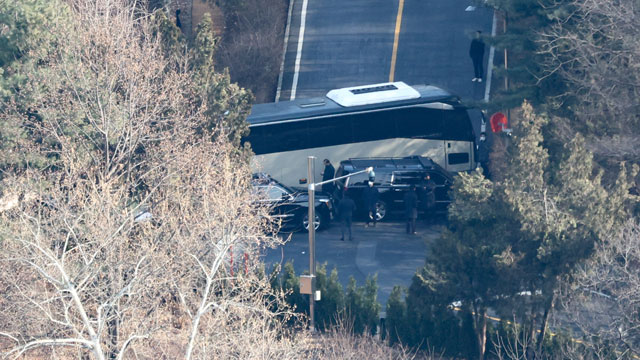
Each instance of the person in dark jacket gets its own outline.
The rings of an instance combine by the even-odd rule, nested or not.
[[[332,207],[332,211],[334,218],[339,220],[338,206],[343,197],[343,193],[344,191],[338,186],[334,186],[334,188],[333,193],[331,197]]]
[[[182,24],[180,18],[181,10],[179,9],[177,9],[175,13],[176,19],[176,25],[181,31],[182,29]]]
[[[338,207],[338,214],[342,224],[341,229],[342,236],[340,240],[344,241],[345,229],[348,230],[349,240],[353,240],[351,229],[352,219],[353,213],[356,208],[354,201],[345,193],[342,198],[339,202]]]
[[[418,197],[416,193],[416,189],[415,185],[412,185],[409,191],[405,193],[404,198],[405,210],[405,214],[407,221],[406,230],[407,234],[415,234],[416,223],[418,202]]]
[[[474,77],[472,81],[482,82],[483,76],[483,61],[484,55],[485,45],[481,38],[481,31],[476,31],[475,37],[472,41],[470,46],[469,55],[472,59],[474,70]]]
[[[427,174],[422,184],[420,193],[421,195],[420,200],[422,204],[425,214],[425,222],[429,223],[433,220],[435,207],[435,194],[436,184],[431,178],[429,174]]]
[[[325,168],[324,166],[324,171],[322,173],[322,182],[327,181],[333,179],[335,174],[335,169],[328,159],[324,159],[323,161]],[[332,181],[331,183],[323,184],[322,187],[322,191],[326,193],[327,194],[333,194],[335,185]]]
[[[480,165],[483,170],[483,174],[485,178],[490,179],[489,168],[489,154],[490,152],[489,145],[486,140],[486,133],[482,132],[480,136],[480,140],[478,144],[478,161]]]
[[[374,181],[368,181],[368,186],[364,188],[363,193],[364,205],[367,211],[367,217],[365,227],[368,227],[370,222],[373,221],[373,227],[375,227],[377,222],[376,212],[377,213],[376,205],[378,202],[379,196],[379,192],[378,188],[374,186]]]

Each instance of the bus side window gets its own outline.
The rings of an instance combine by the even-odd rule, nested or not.
[[[431,138],[436,139],[441,138],[444,130],[443,127],[443,110],[423,108],[412,108],[408,109],[404,109],[401,116],[399,115],[395,118],[398,137],[409,138],[423,138],[427,139]]]
[[[352,128],[348,121],[342,118],[336,117],[331,118],[323,118],[305,121],[308,123],[308,130],[309,134],[308,139],[307,148],[312,148],[352,143]]]
[[[392,138],[395,137],[395,133],[394,124],[392,116],[393,111],[378,111],[374,112],[352,115],[347,119],[345,121],[351,122],[353,127],[353,142],[359,142],[372,141]]]
[[[447,110],[447,117],[446,125],[444,128],[444,137],[449,140],[455,140],[468,141],[473,139],[473,132],[471,122],[468,113],[465,109],[456,109],[452,110]]]
[[[469,153],[449,153],[448,156],[448,164],[451,165],[464,164],[469,163]]]
[[[269,148],[270,152],[292,151],[307,148],[308,139],[307,122],[303,121],[299,122],[284,123],[270,126],[268,130],[264,132],[263,139],[265,145],[264,146]]]

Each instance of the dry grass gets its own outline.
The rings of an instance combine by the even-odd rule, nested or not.
[[[242,8],[234,12],[226,9],[227,27],[219,48],[217,55],[218,64],[229,69],[232,81],[236,82],[241,86],[252,91],[258,103],[273,102],[274,100],[282,55],[284,33],[288,2],[284,0],[247,0]]]

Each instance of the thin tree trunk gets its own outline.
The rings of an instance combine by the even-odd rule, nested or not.
[[[479,359],[482,360],[484,359],[484,357],[486,349],[486,334],[487,326],[486,311],[483,310],[482,314],[481,315],[481,330],[479,335],[480,335],[478,340],[479,342]]]
[[[537,312],[533,309],[531,309],[530,318],[530,325],[528,330],[529,332],[528,336],[528,340],[526,343],[526,359],[535,359],[535,344],[533,344],[533,340],[535,337]]]
[[[548,326],[548,319],[554,307],[556,298],[556,293],[554,292],[552,296],[549,300],[545,307],[545,309],[538,337],[536,345],[537,345],[537,349],[539,353],[541,352],[545,337]]]
[[[481,310],[478,305],[474,302],[473,306],[474,308],[474,316],[473,314],[475,331],[477,339],[478,345],[477,352],[478,350],[478,359],[483,360],[486,348],[486,330],[487,326],[486,317],[486,308],[482,307]]]
[[[117,316],[112,313],[116,312],[112,309],[109,309],[105,315],[108,316],[113,316],[113,318],[107,321],[107,329],[109,340],[108,349],[109,353],[108,355],[109,359],[117,359],[118,351],[117,347],[118,343],[119,323]]]

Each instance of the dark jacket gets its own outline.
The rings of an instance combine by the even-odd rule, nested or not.
[[[340,201],[338,205],[338,216],[342,219],[348,218],[352,218],[354,212],[356,208],[354,201],[350,198],[345,196]]]
[[[489,153],[490,151],[489,146],[486,140],[484,141],[480,141],[478,147],[478,161],[482,163],[487,163],[489,160]]]
[[[408,218],[413,219],[417,218],[417,213],[418,199],[417,195],[415,191],[410,191],[406,193],[405,193],[404,197],[405,209],[405,216]]]
[[[485,45],[484,42],[480,39],[473,39],[470,46],[469,55],[472,59],[482,59],[484,56]]]
[[[334,178],[335,170],[334,166],[330,164],[325,166],[322,180],[323,182]],[[322,191],[328,194],[332,194],[334,190],[334,184],[333,182],[331,183],[323,184],[322,187]]]
[[[335,174],[335,169],[332,164],[330,164],[325,166],[323,174],[323,178],[322,181],[325,181],[333,179]]]
[[[422,206],[427,209],[432,208],[435,204],[435,194],[436,184],[433,180],[429,179],[422,184],[421,189],[421,193],[420,200],[423,202]]]
[[[371,187],[367,185],[363,190],[363,195],[364,205],[366,209],[370,211],[374,211],[376,208],[376,204],[378,200],[379,196],[379,191],[377,187],[373,186]]]

